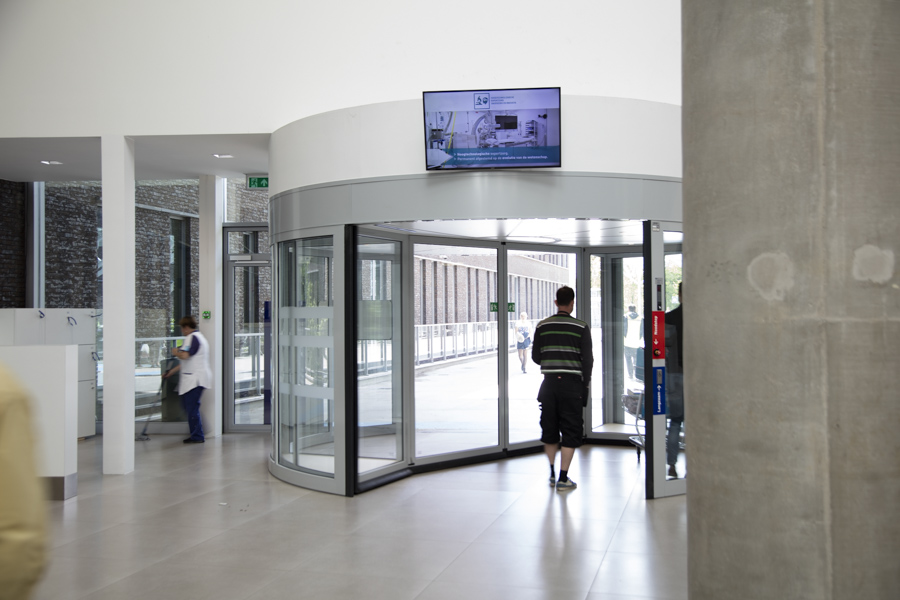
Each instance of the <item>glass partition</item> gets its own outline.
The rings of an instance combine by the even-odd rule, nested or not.
[[[684,369],[682,349],[683,339],[681,309],[682,253],[678,252],[667,252],[664,260],[666,315],[666,325],[667,413],[667,433],[666,438],[667,478],[674,479],[686,476],[684,414]]]
[[[279,437],[278,460],[280,464],[299,470],[333,477],[335,472],[335,439],[334,352],[335,344],[334,317],[334,246],[332,236],[325,236],[279,243],[278,320],[278,367]]]
[[[414,244],[415,356],[415,441],[417,457],[421,457],[495,446],[499,443],[498,326],[497,311],[497,250],[489,248],[423,244]]]
[[[401,303],[400,242],[363,236],[357,236],[357,338],[356,357],[358,416],[358,472],[367,473],[403,460],[403,436],[401,334]]]
[[[555,298],[556,290],[565,284],[576,290],[576,255],[571,253],[507,250],[507,263],[509,291],[510,324],[508,373],[509,423],[509,444],[539,440],[541,433],[540,424],[541,406],[536,400],[542,380],[539,366],[531,361],[531,345],[534,328],[539,321],[556,313]],[[577,316],[577,302],[573,316]]]
[[[265,376],[267,357],[265,350],[265,330],[266,326],[265,307],[271,296],[271,268],[267,265],[233,264],[231,270],[230,288],[233,297],[231,310],[232,320],[230,331],[232,335],[231,362],[231,385],[225,387],[231,391],[231,406],[232,423],[236,425],[262,425],[269,422],[268,408],[265,402]]]

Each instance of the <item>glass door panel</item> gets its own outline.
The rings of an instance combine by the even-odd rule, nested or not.
[[[233,423],[237,425],[269,425],[271,409],[264,379],[267,357],[264,351],[268,325],[265,321],[265,306],[271,299],[271,267],[267,265],[250,265],[236,264],[233,269],[233,328],[232,381]]]
[[[358,470],[361,475],[403,460],[403,429],[401,365],[401,313],[400,242],[363,236],[357,236],[357,320],[357,345],[356,352],[358,419]]]
[[[329,476],[335,474],[335,437],[334,350],[335,346],[334,267],[334,246],[332,236],[326,236],[279,243],[279,339],[278,343],[279,413],[279,464],[299,470]]]
[[[624,433],[640,436],[644,434],[643,420],[639,418],[640,412],[629,399],[635,399],[642,403],[644,387],[643,325],[644,321],[643,256],[631,256],[594,254],[590,258],[591,312],[593,322],[602,321],[599,334],[593,337],[595,362],[594,382],[592,386],[591,431],[595,433]]]
[[[538,441],[541,435],[540,422],[540,406],[536,399],[542,380],[539,366],[531,361],[531,345],[534,328],[539,321],[556,313],[555,299],[557,289],[566,284],[576,290],[576,254],[521,250],[508,250],[507,255],[508,298],[510,311],[507,386],[509,402],[509,444]],[[577,316],[577,302],[573,316]]]
[[[604,358],[603,347],[604,340],[602,323],[605,304],[603,300],[603,257],[599,255],[590,255],[589,260],[590,309],[594,364],[594,368],[592,376],[590,412],[588,418],[591,431],[597,431],[604,423],[606,417],[605,402]]]
[[[683,478],[686,474],[684,412],[684,376],[682,354],[683,341],[677,338],[684,333],[681,330],[681,311],[672,312],[681,306],[682,256],[679,243],[679,250],[671,253],[667,246],[664,263],[666,322],[667,414],[667,434],[666,438],[667,478],[672,479]],[[677,232],[666,232],[664,237],[680,238]],[[673,332],[676,338],[670,341]]]
[[[414,248],[415,398],[415,445],[417,458],[499,445],[498,327],[497,283],[497,251],[493,249],[443,245],[415,244]]]

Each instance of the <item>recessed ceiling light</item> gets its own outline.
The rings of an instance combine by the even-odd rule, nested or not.
[[[52,160],[40,160],[41,164],[50,165],[62,165],[63,163],[58,161]]]
[[[234,158],[234,156],[229,154],[213,154],[214,157],[222,159],[229,159]]]

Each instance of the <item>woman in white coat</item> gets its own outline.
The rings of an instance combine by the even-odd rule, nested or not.
[[[210,387],[212,376],[209,364],[209,345],[206,339],[197,329],[198,325],[194,317],[189,316],[181,319],[179,323],[185,339],[181,347],[172,349],[172,355],[180,359],[180,364],[167,372],[164,377],[168,377],[180,370],[178,390],[184,409],[187,414],[190,433],[190,437],[185,439],[183,443],[201,443],[205,442],[200,414],[200,401],[204,389]]]

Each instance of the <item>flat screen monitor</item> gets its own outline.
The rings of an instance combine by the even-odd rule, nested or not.
[[[438,91],[423,92],[426,170],[480,169],[561,167],[560,138],[560,87],[547,88],[525,88],[490,90]]]

